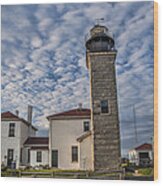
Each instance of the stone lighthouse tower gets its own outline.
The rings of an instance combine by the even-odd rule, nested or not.
[[[93,169],[96,171],[100,171],[115,170],[119,169],[120,163],[120,142],[119,123],[118,116],[117,93],[116,83],[115,62],[117,52],[114,47],[114,40],[107,27],[98,25],[95,25],[91,30],[86,42],[86,63],[89,70],[90,75],[91,97],[91,114],[93,137]]]

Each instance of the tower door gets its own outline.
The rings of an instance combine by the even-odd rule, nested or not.
[[[58,167],[58,150],[52,150],[52,167]]]
[[[11,167],[11,165],[13,161],[14,154],[14,150],[12,149],[8,149],[7,156],[7,166],[10,167]]]

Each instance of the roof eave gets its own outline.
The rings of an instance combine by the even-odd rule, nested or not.
[[[20,121],[20,119],[18,118],[6,118],[8,117],[4,118],[5,117],[1,118],[1,121]]]
[[[91,131],[87,131],[87,132],[83,134],[75,140],[79,141],[77,142],[81,142],[92,134]]]
[[[46,118],[49,120],[69,120],[82,119],[89,119],[92,117],[90,115],[86,115],[84,116],[50,116]]]
[[[2,120],[0,121],[20,121],[27,125],[28,126],[30,126],[31,125],[34,130],[38,131],[39,130],[24,119],[22,118],[9,118],[5,117],[7,118],[4,117],[0,119]]]

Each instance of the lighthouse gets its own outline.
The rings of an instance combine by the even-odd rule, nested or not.
[[[120,164],[120,134],[118,114],[117,88],[116,83],[115,61],[116,59],[117,51],[115,48],[114,38],[107,27],[97,24],[91,29],[89,34],[86,39],[86,64],[89,71],[90,78],[91,110],[91,115],[92,139],[92,143],[93,169],[96,171],[119,170]]]

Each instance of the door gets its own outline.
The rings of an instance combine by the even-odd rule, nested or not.
[[[12,162],[13,160],[14,154],[14,150],[12,149],[8,149],[7,156],[7,166],[10,167],[11,167]]]
[[[139,165],[143,166],[147,166],[150,162],[149,153],[147,152],[140,152],[139,155]]]
[[[58,150],[52,150],[52,167],[58,167]]]

